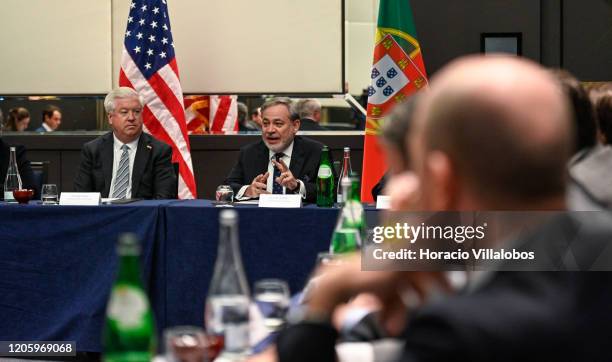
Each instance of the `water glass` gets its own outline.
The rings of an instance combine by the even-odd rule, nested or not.
[[[205,332],[202,328],[189,326],[178,326],[164,330],[165,350],[166,362],[208,362],[207,354],[208,342]]]
[[[41,194],[41,198],[44,206],[45,205],[57,205],[58,203],[58,192],[57,185],[53,184],[44,184],[42,187]]]
[[[278,330],[284,324],[286,315],[290,301],[289,289],[287,284],[285,281],[277,279],[263,279],[255,283],[254,290],[254,299],[261,311],[264,317],[264,322],[267,328],[272,331]]]
[[[216,199],[217,203],[222,204],[230,204],[232,203],[234,194],[232,188],[228,185],[221,185],[217,187],[216,192]]]

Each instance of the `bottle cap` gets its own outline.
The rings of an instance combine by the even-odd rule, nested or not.
[[[10,147],[10,151],[15,151],[16,149],[16,147],[12,146]]]
[[[236,223],[238,219],[238,215],[236,211],[231,209],[227,209],[221,211],[219,216],[220,224],[224,225],[228,225]]]
[[[119,236],[118,242],[117,251],[119,255],[140,255],[140,244],[138,239],[136,235],[132,233],[124,233]]]
[[[348,147],[344,147],[344,152],[350,152],[350,148]]]

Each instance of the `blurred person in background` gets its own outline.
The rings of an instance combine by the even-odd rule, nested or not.
[[[20,132],[24,131],[28,128],[30,121],[30,115],[29,111],[25,108],[21,107],[17,107],[9,110],[7,119],[6,130],[9,131]]]
[[[320,125],[321,115],[321,104],[318,100],[314,99],[302,99],[297,102],[296,107],[296,111],[299,118],[301,122],[300,130],[305,131],[322,131],[326,129]]]
[[[255,125],[258,130],[261,130],[262,126],[262,123],[261,108],[259,107],[253,109],[250,113],[250,117],[251,117],[250,121]]]
[[[43,124],[34,131],[39,132],[52,132],[58,129],[61,123],[62,119],[62,114],[60,108],[52,105],[48,105],[42,112]]]
[[[237,103],[238,110],[238,114],[239,132],[249,132],[258,131],[259,129],[256,124],[252,121],[246,119],[248,114],[248,110],[247,105],[241,102]]]
[[[563,90],[570,100],[575,132],[575,138],[574,155],[569,164],[574,164],[587,155],[597,144],[597,126],[593,107],[588,94],[578,79],[575,78],[572,74],[565,70],[554,70],[553,73],[561,84]]]

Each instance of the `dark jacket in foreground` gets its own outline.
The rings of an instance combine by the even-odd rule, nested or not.
[[[177,191],[176,177],[171,163],[172,149],[166,144],[157,140],[148,134],[142,133],[139,140],[133,167],[131,171],[132,198],[155,199],[176,199]],[[81,154],[81,162],[74,181],[74,189],[78,192],[100,192],[103,198],[109,197],[109,192],[113,176],[113,145],[114,141],[112,131],[84,145]]]
[[[398,361],[556,361],[612,361],[610,342],[612,319],[612,273],[591,271],[575,272],[564,271],[552,272],[509,272],[491,272],[477,291],[446,298],[426,305],[414,312],[402,337],[405,347]],[[575,262],[581,270],[606,269],[605,263],[609,263],[612,240],[612,220],[608,214],[580,214],[580,221],[574,215],[562,217],[542,228],[524,242],[524,246],[539,248],[536,244],[569,245],[573,257],[566,260],[571,265]],[[302,323],[290,327],[279,335],[277,349],[280,362],[321,361],[334,361],[337,333],[331,325]]]
[[[316,202],[316,182],[321,152],[323,144],[300,136],[295,136],[291,160],[289,168],[295,178],[303,181],[306,189],[306,201],[311,202]],[[225,180],[224,183],[231,186],[236,195],[243,185],[250,185],[254,178],[260,174],[267,172],[269,160],[269,150],[261,139],[259,142],[253,143],[245,146],[241,148],[238,161]]]
[[[35,185],[33,172],[29,162],[26,157],[26,150],[24,146],[16,146],[16,158],[18,169],[22,183],[22,188],[29,189],[34,189],[36,195],[40,192],[37,185]],[[10,159],[10,146],[0,139],[0,183],[3,187],[6,177],[6,175]],[[2,197],[4,195],[2,189]]]

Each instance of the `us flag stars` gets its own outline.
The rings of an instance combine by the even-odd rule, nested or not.
[[[142,0],[130,2],[130,11],[127,21],[127,29],[125,35],[125,45],[135,64],[138,64],[141,71],[147,78],[164,66],[168,64],[169,60],[174,59],[174,45],[170,31],[170,26],[167,20],[166,10],[154,5],[150,0]]]

